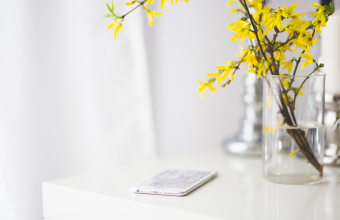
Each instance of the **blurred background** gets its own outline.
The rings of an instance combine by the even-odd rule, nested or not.
[[[241,71],[235,75],[235,81],[225,88],[217,90],[212,97],[207,90],[202,101],[198,90],[198,80],[205,81],[207,72],[215,72],[213,66],[223,65],[225,60],[232,60],[240,45],[229,41],[233,34],[225,27],[239,18],[239,14],[230,14],[225,1],[192,0],[188,3],[180,2],[174,6],[166,5],[162,16],[156,17],[154,27],[149,26],[144,11],[138,10],[128,16],[116,40],[112,40],[112,30],[104,31],[111,21],[102,17],[107,13],[106,0],[78,1],[17,0],[0,2],[0,146],[0,219],[13,220],[25,219],[30,220],[42,219],[41,182],[79,173],[111,169],[155,158],[189,154],[220,147],[223,140],[236,134],[244,111],[242,101],[244,90],[244,75]],[[309,5],[316,1],[286,0],[285,5],[299,3],[295,10],[301,12],[314,10]],[[116,10],[122,14],[129,10],[124,1],[115,0]],[[149,8],[160,12],[158,1]],[[270,1],[273,7],[281,6],[282,1]],[[335,0],[335,6],[340,5],[340,0]]]

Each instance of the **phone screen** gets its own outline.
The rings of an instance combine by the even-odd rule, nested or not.
[[[209,172],[198,171],[178,170],[168,170],[156,176],[141,184],[140,185],[157,187],[174,188],[181,188],[183,189],[188,188],[205,177],[211,173]]]

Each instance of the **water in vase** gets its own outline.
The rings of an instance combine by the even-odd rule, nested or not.
[[[320,182],[322,179],[322,174],[311,164],[308,161],[299,150],[299,148],[295,142],[287,132],[288,129],[299,129],[303,130],[315,156],[321,165],[323,164],[324,148],[324,138],[325,130],[324,125],[311,122],[300,121],[297,127],[281,126],[277,126],[277,122],[264,125],[263,146],[263,162],[264,164],[263,169],[265,179],[271,182],[291,184],[307,184]]]

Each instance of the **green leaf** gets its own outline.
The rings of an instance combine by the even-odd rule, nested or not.
[[[112,15],[116,18],[120,18],[122,17],[118,16],[113,12],[113,14]]]
[[[334,3],[332,1],[330,4],[331,12],[331,14],[333,14],[335,10]]]
[[[112,14],[106,14],[102,17],[106,18],[112,16]]]
[[[112,14],[113,12],[109,5],[106,3],[108,9]]]
[[[112,0],[112,11],[114,11],[114,7],[113,2]]]
[[[331,7],[327,5],[324,5],[325,8],[328,14],[331,13]]]

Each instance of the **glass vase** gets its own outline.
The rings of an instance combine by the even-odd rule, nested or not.
[[[320,182],[323,176],[323,162],[325,137],[324,118],[324,95],[325,75],[318,72],[302,76],[289,76],[288,74],[274,75],[267,75],[264,79],[263,96],[263,171],[264,179],[271,182],[286,184],[308,184]],[[317,99],[316,97],[322,97]]]

